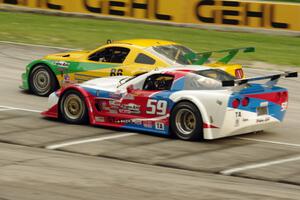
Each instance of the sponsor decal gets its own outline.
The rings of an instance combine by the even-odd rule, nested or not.
[[[240,119],[237,118],[235,121],[235,127],[238,127],[240,124]]]
[[[164,123],[160,122],[155,122],[155,129],[160,130],[165,130],[165,126]]]
[[[121,99],[122,98],[122,94],[120,93],[116,93],[118,92],[114,93],[109,93],[109,97],[113,99]]]
[[[186,1],[180,0],[80,0],[72,1],[72,5],[69,0],[59,0],[54,1],[48,0],[2,0],[3,3],[50,10],[81,13],[90,13],[104,15],[141,19],[146,19],[150,20],[192,24],[210,24],[231,26],[238,27],[247,27],[288,30],[300,31],[300,26],[299,21],[300,5],[287,3],[261,2],[257,1],[223,0],[190,0]],[[123,74],[122,69],[112,69],[110,75],[115,76]]]
[[[111,107],[116,107],[116,108],[120,106],[120,101],[116,100],[111,100],[110,99],[109,104]]]
[[[113,109],[108,109],[108,112],[112,114],[118,114],[118,111]]]
[[[240,111],[236,112],[235,111],[236,118],[238,118],[242,117],[242,115]]]
[[[121,108],[119,110],[120,113],[135,114],[139,114],[141,113],[140,108],[142,106],[132,103],[128,103],[130,104],[125,104],[121,105]]]
[[[247,118],[243,118],[242,121],[245,122],[249,121],[249,119]]]
[[[129,123],[138,125],[142,125],[142,121],[137,119],[119,119],[114,122],[120,124],[125,124]]]
[[[266,107],[270,104],[267,102],[261,102],[260,105],[260,107]]]
[[[70,64],[68,62],[62,61],[55,61],[54,64],[61,67],[68,67]]]
[[[153,122],[151,121],[143,121],[143,126],[146,128],[152,128],[153,124]]]
[[[119,119],[114,122],[118,124],[124,124],[122,123],[128,124],[126,123],[130,123],[134,122],[130,119]]]
[[[236,127],[240,126],[240,122],[242,115],[240,111],[236,111],[238,112],[235,112],[235,118],[236,116],[235,123],[235,127]]]
[[[142,125],[142,121],[140,120],[134,120],[133,123],[140,126]]]
[[[70,80],[70,76],[67,74],[64,75],[64,80],[65,82],[69,82]]]
[[[96,96],[99,97],[100,95],[100,90],[96,90]]]
[[[248,26],[257,27],[289,29],[290,25],[287,21],[293,22],[295,21],[290,14],[288,18],[286,15],[279,20],[277,16],[282,16],[280,12],[286,13],[290,12],[288,10],[292,9],[292,7],[284,4],[265,3],[253,2],[230,1],[224,0],[216,1],[218,0],[201,0],[196,5],[196,15],[199,22],[213,24],[218,24],[240,26]]]
[[[116,113],[129,114],[139,114],[141,113],[140,108],[142,106],[133,103],[125,104],[120,104],[122,103],[118,100],[104,100],[102,101],[101,101],[97,104],[100,104],[101,109],[107,111],[111,113],[118,114]]]
[[[96,116],[95,119],[97,122],[105,122],[105,118],[104,117]]]
[[[134,100],[135,98],[135,96],[134,95],[130,93],[131,94],[127,94],[122,98],[125,100]]]
[[[109,110],[109,106],[108,108],[107,103],[108,102],[104,101],[102,102],[101,103],[101,109],[104,110]]]
[[[256,123],[262,123],[270,121],[270,117],[266,117],[264,118],[258,118],[256,121]]]

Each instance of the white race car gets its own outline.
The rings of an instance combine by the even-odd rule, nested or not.
[[[206,139],[213,139],[262,130],[270,127],[282,121],[286,112],[288,99],[288,93],[287,89],[275,86],[280,77],[297,77],[297,72],[289,72],[259,77],[243,79],[236,79],[227,73],[223,71],[206,67],[192,66],[188,66],[181,68],[168,68],[152,71],[137,77],[127,77],[123,76],[94,79],[86,82],[65,87],[50,95],[49,99],[50,107],[48,111],[42,113],[44,116],[61,119],[69,123],[79,123],[88,122],[94,125],[109,126],[144,131],[166,135],[175,135],[183,140]],[[264,79],[269,80],[263,84],[251,83]]]

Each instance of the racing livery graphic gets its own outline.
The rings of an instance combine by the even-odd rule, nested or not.
[[[135,76],[153,70],[157,68],[166,67],[173,65],[181,66],[182,65],[192,64],[201,65],[208,62],[210,57],[214,53],[225,53],[225,56],[215,62],[208,64],[209,66],[219,68],[239,78],[244,77],[242,66],[238,64],[228,64],[231,59],[240,51],[247,52],[253,52],[255,48],[246,48],[232,49],[210,52],[197,53],[186,47],[173,42],[160,40],[140,39],[110,42],[92,51],[79,51],[63,53],[48,55],[41,59],[36,60],[32,62],[26,67],[26,71],[22,75],[22,84],[21,88],[28,90],[37,95],[43,96],[47,96],[54,91],[58,89],[64,84],[80,83],[95,78],[113,76]]]
[[[69,123],[89,123],[95,125],[109,126],[144,131],[166,135],[175,135],[183,140],[206,139],[212,139],[263,130],[282,121],[286,112],[288,99],[288,93],[287,89],[276,86],[280,77],[297,77],[297,72],[288,72],[266,76],[243,79],[237,79],[222,70],[196,66],[186,66],[182,67],[166,68],[152,71],[136,77],[120,76],[94,79],[86,82],[65,87],[53,93],[49,97],[50,109],[42,113],[44,116],[61,119]],[[252,83],[261,80],[268,80],[265,84]]]

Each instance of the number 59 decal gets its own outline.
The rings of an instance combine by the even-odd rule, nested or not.
[[[148,114],[165,115],[167,111],[167,101],[163,100],[161,100],[149,99],[147,103],[147,108],[146,113]]]

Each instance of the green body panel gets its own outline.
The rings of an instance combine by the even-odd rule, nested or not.
[[[19,87],[26,90],[30,89],[29,88],[29,76],[31,71],[33,67],[39,64],[43,64],[48,66],[55,75],[55,76],[72,73],[80,72],[84,72],[94,70],[110,68],[116,67],[119,65],[117,64],[105,64],[101,63],[97,64],[98,63],[82,62],[67,61],[51,60],[41,59],[39,60],[35,60],[26,66],[26,71],[22,75],[22,85]],[[61,64],[58,63],[63,63],[66,65],[65,66]]]

